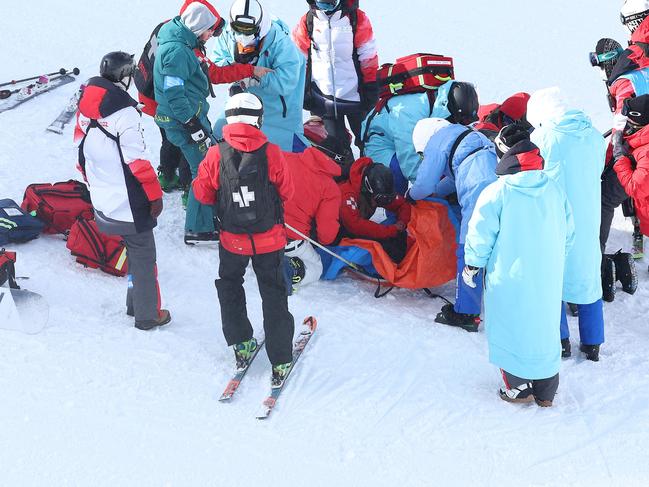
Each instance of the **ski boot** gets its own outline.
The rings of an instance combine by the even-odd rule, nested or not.
[[[480,317],[476,314],[467,314],[455,312],[453,304],[447,304],[442,307],[441,312],[436,315],[435,322],[452,326],[459,327],[469,332],[477,332],[480,322]]]
[[[590,345],[580,344],[580,351],[586,355],[586,359],[591,361],[598,362],[599,361],[599,357],[600,345]]]
[[[282,386],[292,366],[292,361],[284,364],[275,365],[272,367],[271,388],[278,388]]]
[[[616,287],[615,286],[616,278],[615,263],[608,253],[602,256],[601,272],[602,280],[602,288],[603,294],[602,299],[607,302],[613,302],[615,298]]]
[[[528,382],[514,388],[505,388],[501,387],[499,390],[499,394],[501,399],[507,402],[514,403],[530,403],[534,401],[533,390],[533,386],[531,382]]]
[[[623,253],[621,249],[614,254],[606,255],[614,261],[616,279],[622,284],[623,291],[632,295],[636,292],[638,284],[638,280],[635,265],[634,257],[629,253]]]
[[[567,339],[561,339],[562,352],[561,355],[562,358],[567,358],[571,357],[571,346],[569,338],[565,338]]]
[[[158,180],[160,184],[162,191],[166,193],[169,193],[179,188],[179,179],[178,175],[174,173],[171,177],[167,177],[160,171],[158,171]]]
[[[213,232],[186,232],[184,236],[184,242],[186,245],[193,246],[198,244],[215,243],[219,241],[219,234],[218,230]]]
[[[257,340],[254,337],[249,340],[239,343],[233,346],[237,369],[242,369],[248,366],[251,358],[256,350],[258,346]]]
[[[160,309],[158,319],[154,320],[138,321],[135,322],[135,327],[140,330],[148,331],[156,327],[162,326],[168,324],[171,320],[171,316],[169,311],[165,309]]]

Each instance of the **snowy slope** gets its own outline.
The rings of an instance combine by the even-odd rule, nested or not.
[[[432,323],[441,303],[414,292],[398,291],[376,301],[369,285],[345,278],[305,288],[289,302],[296,319],[315,313],[321,324],[270,421],[262,424],[253,418],[268,386],[269,364],[264,355],[256,362],[231,405],[216,401],[231,372],[233,358],[222,337],[214,283],[218,262],[214,248],[187,248],[181,243],[183,216],[178,194],[165,195],[165,209],[156,235],[163,300],[175,319],[167,328],[149,333],[137,332],[123,312],[125,281],[76,266],[59,237],[46,237],[19,247],[18,274],[31,277],[26,286],[46,296],[51,306],[50,324],[39,336],[0,331],[0,485],[194,486],[199,485],[329,486],[530,485],[647,485],[649,481],[649,359],[646,354],[649,283],[646,261],[639,265],[641,285],[634,297],[619,293],[615,303],[606,305],[607,339],[599,364],[575,358],[563,362],[560,391],[551,410],[509,406],[497,398],[498,372],[488,363],[485,333],[471,334]],[[598,74],[588,65],[587,54],[600,36],[623,38],[616,2],[585,0],[531,2],[466,0],[454,4],[415,0],[400,3],[378,0],[362,2],[375,26],[382,62],[418,50],[454,55],[458,78],[477,82],[483,102],[500,101],[512,92],[557,84],[605,130],[610,118]],[[0,81],[77,65],[88,78],[105,52],[120,49],[138,53],[154,25],[175,13],[179,0],[50,1],[35,0],[5,10],[1,18]],[[26,184],[77,177],[70,129],[61,137],[43,131],[77,87],[71,84],[0,116],[0,196],[21,200]],[[305,9],[306,1],[265,0],[271,10],[293,26]],[[261,309],[253,275],[246,284],[251,321],[261,331]],[[619,214],[612,233],[610,250],[630,246],[629,226]],[[155,164],[159,134],[150,119],[144,121]],[[453,285],[437,290],[452,297]],[[216,1],[217,8],[227,12],[227,2]]]

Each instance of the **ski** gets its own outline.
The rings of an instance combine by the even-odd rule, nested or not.
[[[643,259],[644,255],[644,237],[642,232],[640,229],[640,223],[638,218],[635,216],[631,218],[634,225],[633,237],[632,250],[632,255],[635,260]]]
[[[84,85],[80,87],[69,100],[67,106],[63,109],[55,120],[48,126],[46,130],[58,134],[62,134],[66,124],[70,122],[74,116],[78,108],[78,105]]]
[[[283,382],[276,387],[272,387],[269,396],[263,401],[261,411],[256,417],[261,420],[268,418],[273,410],[282,391],[289,377],[297,362],[315,331],[317,327],[317,321],[315,317],[311,316],[304,319],[303,324],[306,325],[306,329],[302,331],[293,345],[292,356],[292,364],[285,377]]]
[[[17,91],[6,91],[7,95],[3,97],[8,100],[4,102],[0,102],[0,113],[10,110],[20,105],[25,102],[34,98],[42,94],[75,81],[75,77],[67,75],[63,75],[55,78],[43,80],[43,82],[39,82],[28,85]]]
[[[257,347],[245,367],[241,368],[237,368],[232,378],[228,383],[219,400],[221,402],[227,402],[231,400],[255,358],[264,345],[265,340],[263,339],[257,343]]]

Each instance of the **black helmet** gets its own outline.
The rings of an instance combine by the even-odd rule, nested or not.
[[[478,96],[475,88],[471,83],[465,82],[454,82],[448,95],[448,109],[452,115],[447,119],[453,123],[458,123],[464,125],[468,125],[478,120],[478,111],[479,105]]]
[[[100,65],[100,75],[104,78],[114,83],[120,83],[128,90],[135,68],[134,59],[134,55],[119,51],[107,53],[102,59]],[[125,77],[129,80],[125,83],[124,81]]]
[[[502,128],[496,137],[494,143],[498,157],[500,158],[514,146],[519,142],[525,140],[530,140],[529,124],[521,122],[516,122]]]
[[[374,202],[379,206],[384,206],[388,205],[395,199],[396,195],[394,188],[394,178],[392,172],[387,166],[381,164],[373,163],[366,168],[363,174],[361,191],[368,196],[374,199]]]

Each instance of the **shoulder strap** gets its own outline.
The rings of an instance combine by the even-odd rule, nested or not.
[[[449,168],[452,175],[454,176],[453,161],[455,154],[461,143],[473,130],[471,129],[467,129],[458,136],[455,141],[450,151],[448,161]]]
[[[314,13],[312,8],[310,8],[306,15],[306,28],[308,36],[311,41],[313,40],[314,16]]]

